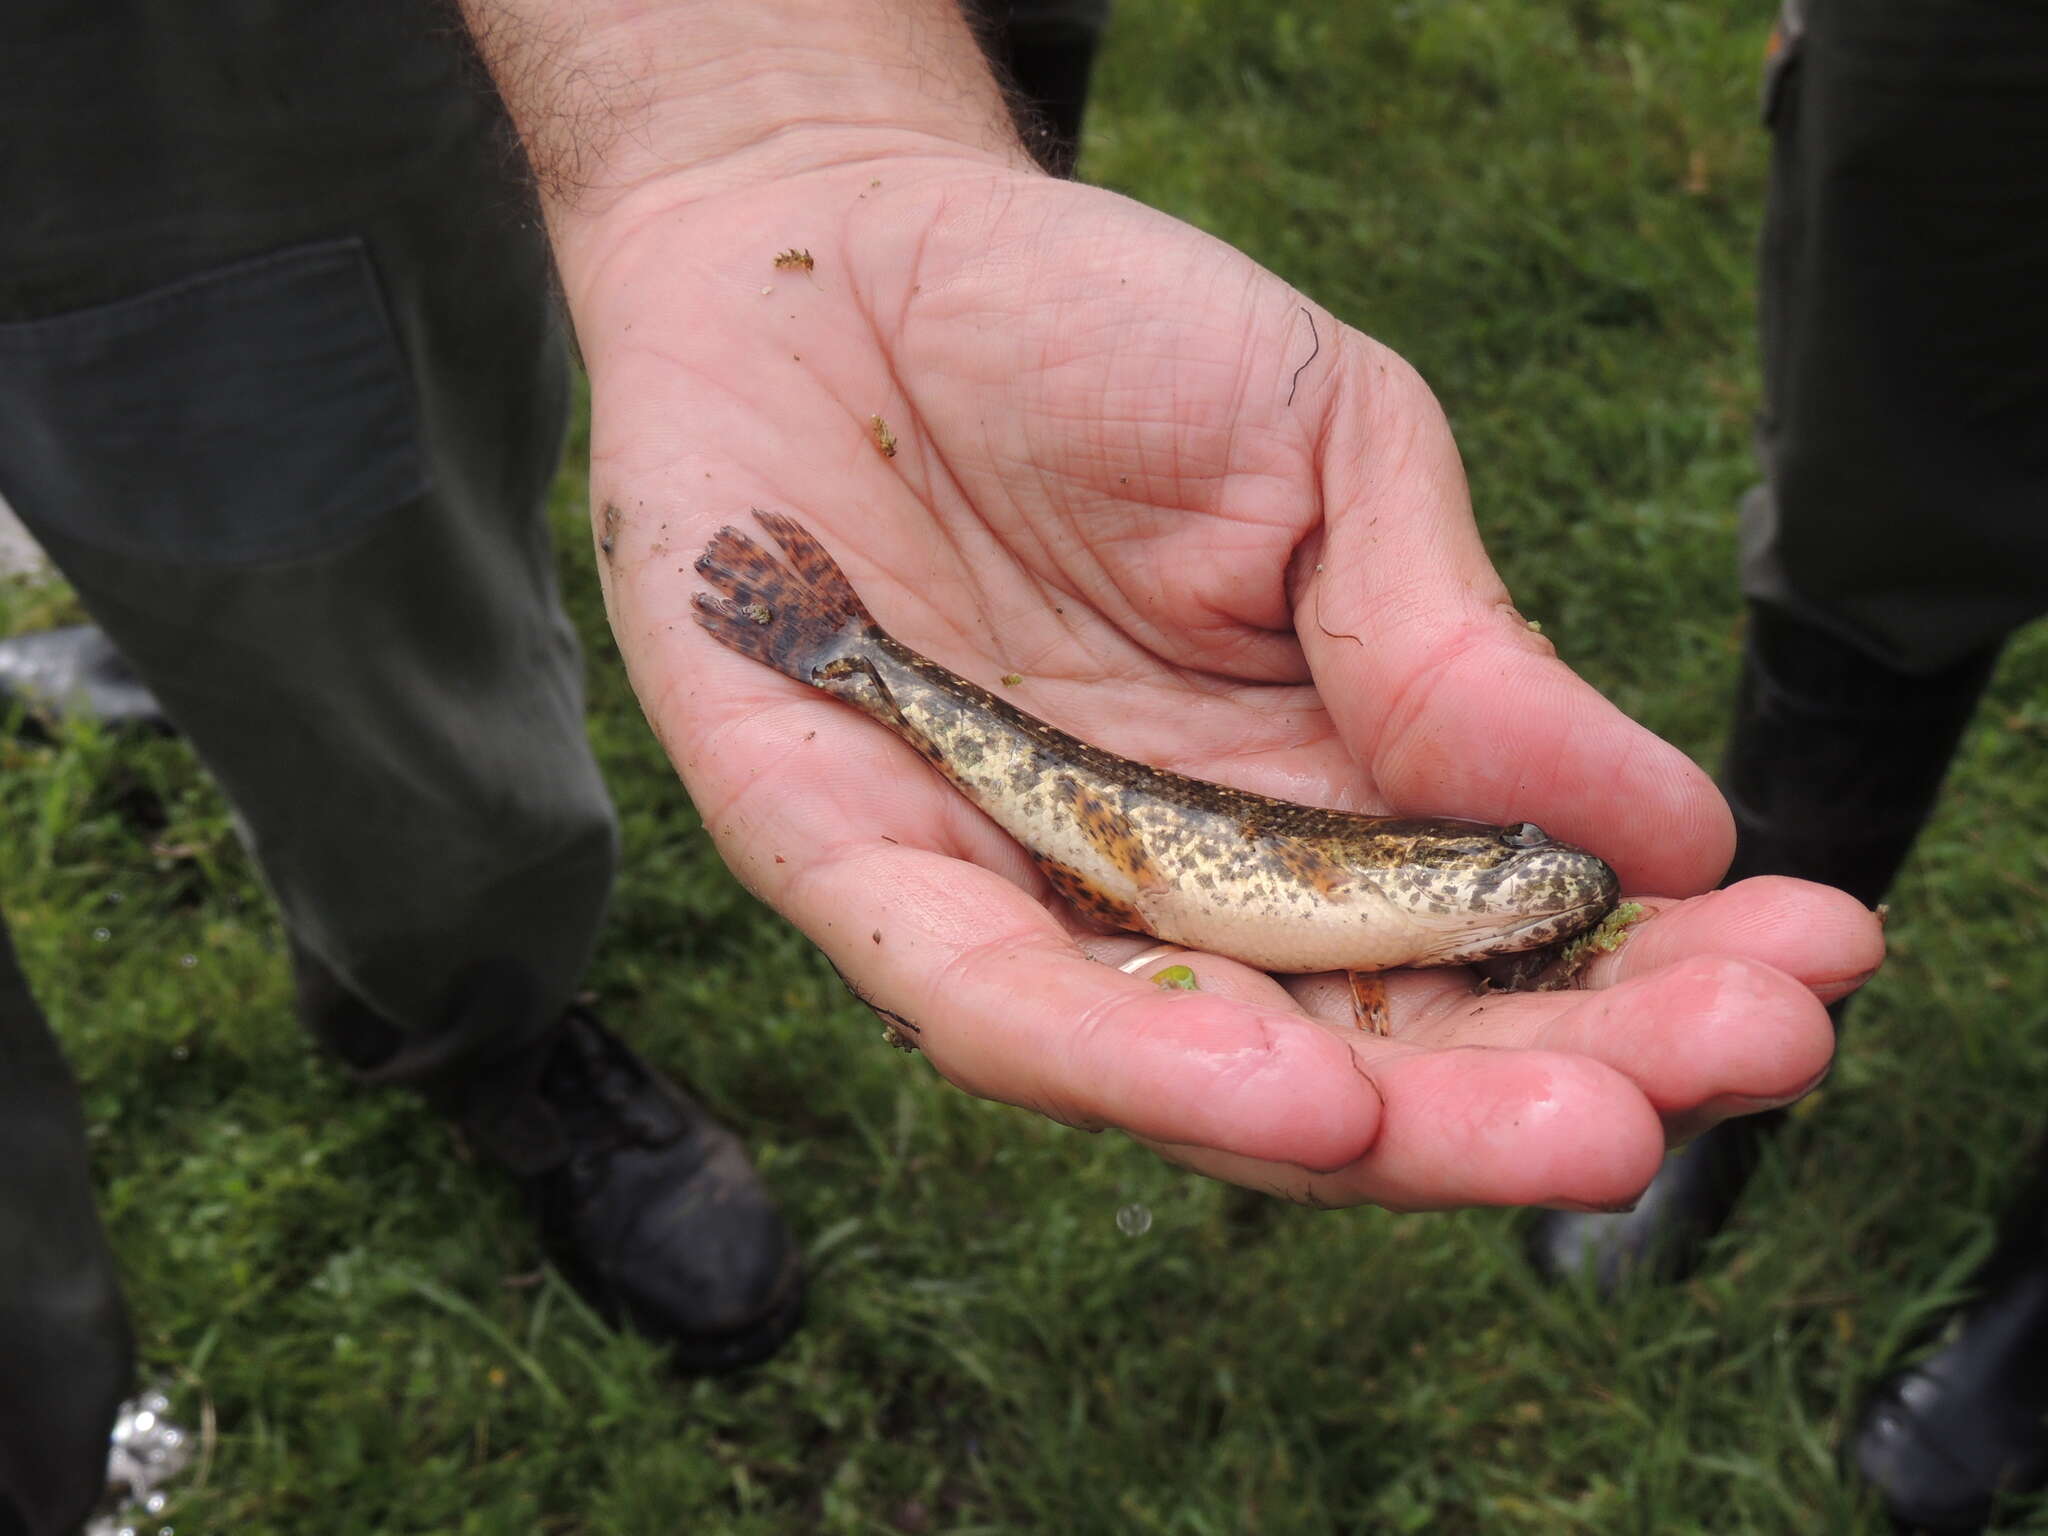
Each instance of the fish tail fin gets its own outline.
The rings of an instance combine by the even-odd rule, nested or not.
[[[817,682],[817,669],[826,662],[847,655],[875,622],[833,558],[809,531],[788,516],[756,509],[752,513],[780,547],[787,565],[747,535],[730,526],[719,529],[695,563],[695,569],[715,590],[693,594],[697,623],[728,647],[808,684]]]

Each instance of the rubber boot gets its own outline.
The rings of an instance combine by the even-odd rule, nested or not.
[[[1719,779],[1738,826],[1737,853],[1723,884],[1763,874],[1789,875],[1841,887],[1871,906],[1881,900],[1931,811],[1951,759],[1996,663],[1996,646],[1925,678],[1903,673],[1782,609],[1752,604],[1731,737]],[[1540,1213],[1526,1233],[1531,1263],[1549,1279],[1590,1272],[1595,1288],[1608,1295],[1633,1271],[1672,1281],[1690,1275],[1737,1203],[1782,1112],[1725,1120],[1670,1157],[1633,1211],[1613,1214]],[[1840,1026],[1843,1003],[1829,1011]]]
[[[2048,1486],[2048,1161],[2040,1161],[2028,1185],[2001,1218],[1999,1242],[1970,1282],[1976,1299],[1951,1319],[1934,1351],[1884,1380],[1867,1402],[1845,1458],[1880,1492],[1895,1520],[1914,1529],[1975,1532],[1989,1522],[2000,1499],[2020,1497]]]

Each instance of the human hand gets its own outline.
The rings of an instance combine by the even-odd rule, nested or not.
[[[631,177],[597,213],[550,211],[593,390],[593,507],[612,622],[647,714],[736,873],[813,937],[864,997],[915,1024],[923,1051],[957,1085],[1080,1125],[1116,1125],[1201,1170],[1320,1203],[1609,1205],[1630,1199],[1653,1175],[1667,1138],[1803,1092],[1825,1067],[1832,1043],[1822,1003],[1851,989],[1882,953],[1875,919],[1847,896],[1791,881],[1761,881],[1667,906],[1577,992],[1475,996],[1461,971],[1393,977],[1391,1039],[1359,1032],[1328,978],[1276,980],[1216,956],[1188,957],[1202,990],[1170,993],[1110,966],[1148,944],[1084,932],[1021,851],[902,743],[839,703],[721,649],[691,621],[692,560],[715,529],[754,504],[794,512],[832,549],[879,620],[900,639],[1092,743],[1161,767],[1307,803],[1536,822],[1614,863],[1627,891],[1682,897],[1712,884],[1730,852],[1728,814],[1702,773],[1601,701],[1520,621],[1480,548],[1443,416],[1411,369],[1227,247],[1123,198],[1041,177],[972,111],[942,128],[847,128],[848,113]],[[784,250],[807,250],[815,266],[775,267]]]

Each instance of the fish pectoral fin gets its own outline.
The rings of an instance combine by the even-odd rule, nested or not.
[[[1327,902],[1349,902],[1357,893],[1351,870],[1311,843],[1293,837],[1273,836],[1267,840],[1267,847],[1275,861],[1292,877]]]
[[[1172,883],[1154,863],[1130,817],[1095,790],[1069,774],[1059,779],[1058,788],[1079,831],[1092,847],[1114,868],[1128,877],[1140,897],[1169,890]]]

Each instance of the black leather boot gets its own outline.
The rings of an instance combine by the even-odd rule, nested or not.
[[[1783,874],[1835,885],[1874,906],[1888,888],[1933,805],[1947,766],[1997,660],[1996,646],[1925,678],[1905,674],[1782,610],[1756,603],[1751,609],[1732,732],[1720,779],[1737,823],[1738,847],[1724,884],[1763,874]],[[1633,1211],[1615,1214],[1540,1213],[1526,1232],[1531,1264],[1551,1279],[1588,1271],[1602,1294],[1610,1293],[1631,1270],[1670,1280],[1690,1275],[1732,1211],[1782,1114],[1722,1121],[1669,1159]],[[1840,1025],[1843,1004],[1830,1011]]]
[[[754,1364],[774,1353],[801,1321],[804,1268],[795,1240],[737,1137],[584,1012],[572,1009],[536,1047],[466,1084],[446,1103],[468,1140],[518,1180],[550,1261],[604,1318],[666,1344],[682,1369],[709,1373]]]
[[[311,1032],[364,1081],[412,1086],[459,1128],[467,1143],[517,1181],[550,1262],[607,1321],[665,1343],[684,1370],[711,1372],[753,1364],[774,1353],[801,1321],[804,1269],[795,1240],[737,1137],[580,1008],[555,1016],[522,966],[503,958],[479,962],[454,983],[448,1027],[430,1039],[409,1041],[296,939],[292,949],[301,1016]]]
[[[1973,1277],[1974,1301],[1950,1320],[1933,1352],[1882,1381],[1866,1405],[1846,1459],[1879,1491],[1895,1519],[1908,1527],[1944,1532],[1977,1531],[1989,1523],[1998,1502],[2048,1488],[2048,1161],[2004,1215],[1995,1252]]]
[[[19,704],[31,722],[91,718],[107,729],[168,733],[173,729],[154,694],[103,632],[94,626],[79,625],[0,638],[0,717]]]

